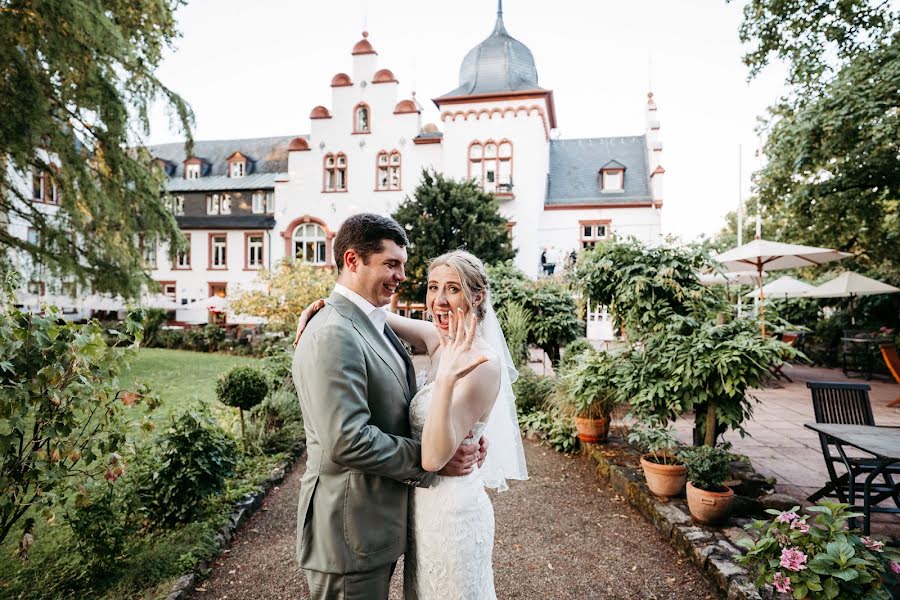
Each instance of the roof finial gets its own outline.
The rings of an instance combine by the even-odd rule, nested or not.
[[[497,20],[495,25],[494,34],[500,34],[509,35],[505,28],[503,21],[502,0],[498,0]]]

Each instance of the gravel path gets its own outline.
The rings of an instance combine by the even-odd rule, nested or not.
[[[567,457],[530,441],[524,442],[531,480],[512,483],[510,491],[493,495],[497,526],[494,565],[498,598],[543,599],[699,600],[721,598],[690,562],[678,556],[649,523],[595,475],[590,461],[582,456]],[[225,553],[213,563],[211,575],[197,590],[193,598],[205,600],[267,600],[307,598],[307,585],[294,560],[296,508],[302,466],[298,466],[267,498],[263,508],[242,527]],[[391,599],[401,599],[402,566],[398,566]]]

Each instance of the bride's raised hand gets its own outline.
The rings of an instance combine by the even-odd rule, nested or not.
[[[293,347],[296,348],[298,344],[303,332],[309,321],[320,309],[324,307],[325,303],[325,299],[319,299],[312,303],[303,310],[298,320],[297,331],[293,343]]]
[[[484,355],[477,355],[472,350],[477,324],[477,319],[473,313],[467,321],[461,307],[455,315],[451,310],[449,317],[449,334],[445,334],[435,325],[438,330],[438,336],[442,350],[440,361],[436,378],[448,380],[452,383],[464,377],[480,365],[488,361],[488,357]]]

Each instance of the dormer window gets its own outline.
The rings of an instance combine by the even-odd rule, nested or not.
[[[201,167],[200,163],[196,162],[194,163],[189,163],[185,165],[185,179],[199,179],[201,175]]]
[[[230,177],[243,177],[245,174],[245,161],[235,161],[230,164]]]
[[[357,105],[354,112],[354,133],[370,133],[370,110],[368,104],[362,103]]]
[[[624,176],[625,166],[613,159],[601,168],[601,192],[620,192],[624,191]]]

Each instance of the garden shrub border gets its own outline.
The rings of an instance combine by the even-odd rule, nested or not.
[[[305,441],[301,441],[289,451],[289,458],[278,462],[269,476],[256,491],[245,494],[241,500],[237,501],[227,523],[221,527],[215,537],[216,543],[218,548],[215,555],[209,559],[209,563],[222,554],[227,547],[239,527],[262,506],[264,500],[273,487],[281,483],[305,453],[306,447]],[[201,561],[193,572],[183,575],[176,580],[165,600],[188,600],[195,588],[209,573],[210,569],[207,561]]]
[[[733,559],[742,552],[737,541],[750,535],[741,527],[751,519],[731,517],[728,527],[720,528],[701,526],[692,521],[685,498],[660,499],[653,495],[647,487],[638,464],[640,453],[620,437],[611,435],[607,444],[582,444],[582,450],[596,465],[596,473],[603,479],[634,508],[638,510],[680,554],[690,559],[715,584],[728,600],[767,600],[773,597],[769,589],[758,591],[754,583],[755,577],[744,567]],[[791,502],[800,504],[793,499],[775,493],[771,498]]]

